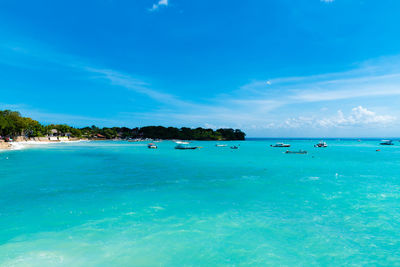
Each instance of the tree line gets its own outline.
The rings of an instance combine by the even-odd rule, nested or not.
[[[37,121],[27,117],[22,117],[20,113],[16,111],[6,110],[0,111],[0,137],[4,138],[8,137],[13,139],[17,136],[32,137],[42,137],[51,135],[68,136],[79,138],[99,139],[113,139],[117,138],[126,139],[146,138],[155,139],[170,139],[193,140],[245,140],[245,133],[238,129],[234,129],[228,128],[215,130],[211,129],[207,129],[199,127],[194,129],[186,127],[179,128],[173,127],[151,126],[131,128],[123,127],[106,127],[100,128],[95,126],[79,128],[72,127],[65,124],[57,124],[43,125]]]

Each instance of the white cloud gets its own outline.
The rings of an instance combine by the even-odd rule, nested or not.
[[[330,3],[334,2],[334,0],[320,0],[321,2]]]
[[[378,115],[374,112],[362,107],[363,106],[359,106],[354,108],[353,107],[351,114],[348,118],[349,123],[354,125],[355,124],[387,124],[391,123],[396,120],[396,118],[392,116],[386,115]]]
[[[366,108],[359,106],[352,109],[349,115],[346,116],[341,110],[338,110],[336,115],[329,117],[322,118],[316,117],[305,117],[301,116],[296,118],[287,119],[280,127],[289,128],[316,127],[332,128],[343,127],[350,127],[377,126],[389,126],[397,120],[396,117],[388,115],[379,115],[372,111]]]
[[[151,8],[150,7],[149,11],[155,11],[159,9],[160,7],[165,6],[165,7],[168,6],[168,0],[159,0],[157,3],[153,4]]]

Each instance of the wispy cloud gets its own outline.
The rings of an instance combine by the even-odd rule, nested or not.
[[[168,0],[159,0],[158,2],[153,4],[151,8],[150,7],[149,11],[155,11],[159,9],[159,8],[165,6],[163,7],[167,7],[168,5]]]
[[[152,99],[161,103],[165,103],[175,105],[192,105],[191,103],[181,100],[176,96],[156,90],[151,88],[151,84],[141,79],[129,74],[116,70],[104,68],[91,63],[84,59],[71,55],[54,52],[50,49],[41,49],[37,47],[29,48],[14,44],[15,45],[10,44],[0,47],[11,53],[12,52],[22,57],[22,60],[11,58],[7,60],[3,60],[3,63],[28,69],[35,68],[43,70],[53,70],[58,67],[69,68],[81,73],[86,73],[88,78],[89,79],[103,81],[111,85],[121,87],[137,93],[142,94]],[[25,64],[26,61],[36,63],[34,64]]]
[[[55,66],[72,69],[94,82],[132,92],[140,94],[153,100],[152,108],[146,112],[139,112],[135,110],[120,111],[119,115],[115,117],[115,122],[133,121],[140,117],[141,122],[151,124],[157,123],[165,125],[208,126],[212,125],[216,127],[228,126],[254,130],[261,129],[302,128],[302,129],[320,127],[327,128],[372,127],[376,124],[388,126],[396,122],[396,117],[400,116],[400,111],[392,106],[386,115],[375,113],[376,109],[365,103],[365,100],[378,97],[392,98],[400,95],[400,58],[395,57],[366,62],[351,70],[347,71],[299,77],[283,77],[251,82],[242,86],[238,89],[232,88],[225,88],[226,93],[222,96],[201,100],[194,97],[186,99],[170,92],[165,92],[154,87],[149,79],[140,77],[117,70],[99,66],[79,57],[53,52],[49,49],[35,49],[34,51],[16,46],[9,46],[8,51],[19,54],[24,58],[30,57],[42,64],[31,64],[31,65],[48,67],[48,62]],[[105,123],[110,124],[112,120],[103,120],[96,118],[76,116],[69,118],[81,121]],[[340,109],[346,110],[349,106],[340,106],[345,101],[353,101],[358,100],[352,107],[357,106],[347,116]],[[334,103],[334,108],[324,110],[324,116],[320,115],[321,109],[314,107],[321,103],[327,104]],[[55,117],[40,111],[35,111],[38,118],[44,118],[48,121]],[[69,121],[65,114],[55,114]],[[21,67],[25,67],[27,62],[21,61]],[[10,64],[19,64],[10,58]],[[335,110],[334,114],[329,114],[329,110]]]
[[[236,93],[243,96],[248,95],[260,101],[261,99],[278,100],[284,105],[312,102],[334,101],[341,100],[370,97],[385,96],[396,96],[400,95],[400,63],[400,59],[395,57],[375,62],[368,62],[368,65],[363,64],[359,67],[349,71],[342,72],[300,77],[290,77],[278,78],[261,81],[254,81],[241,87]]]
[[[141,80],[135,78],[127,74],[122,73],[114,70],[107,69],[103,69],[90,66],[86,66],[82,68],[90,73],[97,74],[100,75],[95,77],[97,78],[105,80],[113,85],[119,86],[136,92],[147,96],[159,102],[177,105],[183,105],[188,104],[187,102],[180,100],[175,96],[171,94],[164,93],[150,88],[149,84]]]

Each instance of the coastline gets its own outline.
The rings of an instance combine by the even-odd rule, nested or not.
[[[10,143],[3,141],[5,140],[0,140],[0,151],[2,150],[6,150],[11,149],[12,145]]]
[[[56,140],[58,141],[50,140],[40,140],[42,141],[36,140],[15,141],[11,142],[3,142],[5,141],[0,142],[0,152],[2,151],[17,150],[23,149],[31,146],[42,145],[54,144],[59,143],[73,143],[87,141],[91,141],[87,139],[74,139],[72,140]]]

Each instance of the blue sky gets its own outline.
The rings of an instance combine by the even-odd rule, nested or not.
[[[221,1],[155,0],[127,1],[108,0],[86,1],[0,1],[0,109],[15,109],[44,123],[66,123],[76,126],[96,125],[103,126],[140,126],[151,125],[203,127],[230,127],[243,129],[249,136],[290,137],[378,137],[400,136],[400,28],[400,1],[344,0],[277,0]]]

